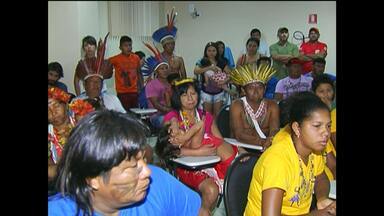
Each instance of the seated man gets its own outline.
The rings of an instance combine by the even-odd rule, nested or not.
[[[242,67],[231,71],[231,78],[235,84],[242,86],[245,92],[245,96],[233,102],[230,107],[230,126],[232,134],[238,141],[250,144],[262,146],[265,149],[270,146],[274,135],[279,131],[279,110],[277,104],[272,100],[263,98],[264,96],[265,86],[268,81],[275,72],[276,71],[267,65],[262,65],[255,70],[248,66]]]
[[[84,79],[84,83],[85,91],[73,100],[82,99],[88,99],[86,98],[98,100],[101,104],[101,106],[107,108],[105,109],[113,110],[124,113],[126,113],[126,112],[117,96],[114,95],[107,92],[106,90],[102,91],[103,81],[103,76],[98,74],[90,74],[92,75],[87,75]]]
[[[326,60],[323,58],[316,58],[313,60],[313,64],[312,71],[304,75],[304,76],[308,77],[312,77],[314,79],[318,76],[322,74],[326,75],[327,76],[335,83],[336,81],[336,76],[333,75],[328,73],[324,73],[326,64]]]
[[[307,91],[311,91],[311,88],[312,78],[303,76],[302,73],[302,61],[301,61],[297,58],[293,58],[288,61],[287,65],[288,71],[288,77],[285,78],[280,80],[279,81],[276,86],[275,94],[274,99],[278,102],[289,97],[291,95],[295,93]]]
[[[158,167],[147,165],[143,159],[143,149],[145,142],[145,129],[142,123],[128,115],[113,111],[102,110],[91,113],[82,119],[69,138],[67,148],[59,165],[58,182],[60,193],[48,198],[48,215],[77,215],[77,213],[89,215],[160,215],[189,215],[194,216],[200,213],[201,200],[198,194]]]
[[[64,76],[63,73],[63,69],[60,63],[58,62],[52,62],[48,64],[48,87],[57,87],[61,89],[66,92],[68,92],[67,90],[67,86],[63,83],[58,80]]]

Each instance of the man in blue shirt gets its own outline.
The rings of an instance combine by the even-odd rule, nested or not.
[[[335,84],[336,80],[336,76],[333,75],[328,73],[324,73],[325,69],[326,61],[324,58],[315,58],[313,61],[313,67],[312,71],[304,75],[304,76],[308,77],[312,77],[314,79],[319,75],[323,74],[328,76]]]
[[[269,80],[266,85],[266,89],[264,95],[265,98],[270,99],[274,99],[274,95],[276,86],[279,80],[273,76]],[[257,61],[257,67],[261,66],[259,65],[262,64],[266,64],[270,66],[271,66],[271,60],[269,57],[261,56]]]
[[[59,163],[57,181],[58,188],[61,193],[48,198],[48,215],[86,215],[118,215],[122,216],[129,215],[198,215],[201,204],[200,196],[177,180],[172,176],[159,168],[154,166],[148,166],[143,159],[145,140],[145,126],[138,120],[128,115],[114,111],[101,110],[91,113],[83,118],[73,130],[66,144],[66,149]]]
[[[66,92],[68,92],[67,90],[67,86],[63,83],[58,80],[63,77],[63,69],[60,63],[56,62],[52,62],[48,64],[48,87],[52,86],[53,87],[57,87],[61,89]]]

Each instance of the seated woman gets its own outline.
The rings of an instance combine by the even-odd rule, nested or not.
[[[171,107],[166,103],[167,94],[169,94],[171,87],[167,80],[169,64],[161,57],[159,50],[155,48],[148,44],[145,44],[153,53],[156,56],[151,56],[147,58],[143,67],[142,72],[146,74],[151,74],[155,72],[158,78],[152,80],[146,85],[145,90],[146,97],[148,100],[148,107],[157,109],[159,111],[150,117],[150,121],[152,125],[156,128],[161,128],[163,120],[165,114],[171,111]]]
[[[275,135],[272,145],[261,156],[255,165],[248,195],[248,202],[244,214],[245,216],[252,215],[262,215],[266,216],[275,215],[312,215],[336,215],[336,202],[328,198],[330,186],[329,181],[324,172],[324,158],[323,153],[330,135],[330,128],[331,122],[329,108],[315,95],[311,92],[302,92],[292,96],[293,104],[290,110],[289,119],[289,123]],[[314,191],[317,199],[317,209],[309,212]]]
[[[330,77],[324,74],[322,74],[317,76],[312,82],[312,89],[315,94],[328,106],[331,111],[331,137],[327,144],[326,150],[327,156],[326,165],[325,171],[330,180],[336,179],[336,148],[335,150],[336,142],[336,107],[333,106],[333,102],[335,97],[335,90],[334,83]]]
[[[213,42],[210,42],[206,44],[204,51],[204,56],[197,62],[194,70],[194,74],[202,77],[201,94],[201,98],[204,109],[208,112],[213,114],[214,118],[218,114],[225,101],[225,97],[224,90],[229,92],[229,90],[226,84],[229,80],[226,76],[230,70],[227,64],[227,62],[219,57],[218,49],[217,44]],[[216,82],[214,78],[214,77],[217,77]]]
[[[59,88],[55,87],[50,87],[52,88],[48,88],[48,181],[53,180],[56,175],[57,164],[60,158],[70,132],[76,123],[73,114],[68,107],[68,103],[70,99],[70,95]]]
[[[244,66],[248,64],[250,64],[255,67],[258,59],[260,58],[260,54],[258,52],[259,42],[260,41],[254,38],[249,38],[246,43],[246,54],[242,54],[238,59],[236,64],[236,68],[240,66]]]
[[[177,82],[173,85],[172,106],[174,110],[168,113],[164,118],[164,125],[171,123],[172,125],[169,130],[170,134],[169,143],[179,147],[179,155],[188,156],[207,156],[216,154],[220,156],[222,160],[212,168],[196,171],[177,168],[176,173],[181,181],[198,191],[202,193],[203,207],[204,211],[208,216],[210,211],[214,206],[218,196],[219,190],[222,191],[222,184],[227,170],[238,151],[237,147],[231,145],[223,141],[222,137],[216,125],[212,116],[209,112],[205,113],[197,107],[199,99],[199,94],[196,90],[196,82],[192,79],[185,79]],[[172,150],[172,147],[166,147]],[[162,152],[158,155],[164,155]]]

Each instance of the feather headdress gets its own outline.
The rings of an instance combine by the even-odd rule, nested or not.
[[[107,40],[109,33],[110,32],[108,32],[104,39],[104,41],[102,41],[101,37],[98,43],[97,54],[95,65],[96,63],[96,71],[93,73],[88,73],[84,78],[84,80],[92,76],[97,76],[103,79],[103,76],[101,72],[101,68],[103,64],[105,55],[106,45]]]
[[[238,85],[243,86],[255,82],[260,82],[264,84],[266,84],[272,76],[276,71],[276,70],[268,65],[264,64],[260,65],[256,70],[252,65],[246,64],[248,65],[240,66],[230,72],[230,77],[233,82]]]
[[[146,47],[152,52],[154,56],[151,56],[146,59],[144,65],[141,70],[141,71],[144,76],[148,76],[152,74],[160,65],[164,64],[168,65],[168,64],[165,59],[163,59],[159,50],[154,46],[153,47],[148,43],[143,42]]]
[[[168,12],[167,17],[167,26],[162,27],[155,31],[152,36],[153,40],[163,45],[171,41],[175,41],[174,40],[176,36],[177,29],[174,25],[175,23],[175,19],[177,15],[177,12],[174,13],[174,8],[172,8],[172,10],[170,14]]]

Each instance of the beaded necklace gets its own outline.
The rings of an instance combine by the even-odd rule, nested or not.
[[[180,109],[179,114],[180,116],[182,121],[182,125],[185,131],[189,130],[189,129],[191,126],[191,122],[189,120],[186,112],[182,112]],[[198,112],[196,108],[195,110],[195,114],[194,119],[195,117],[195,123],[199,122],[200,121],[200,117]]]

